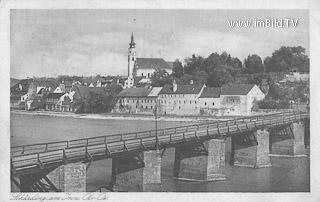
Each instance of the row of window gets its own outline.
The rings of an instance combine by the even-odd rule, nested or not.
[[[165,97],[172,98],[178,98],[176,97],[180,98],[184,98],[186,96],[183,94],[178,94],[180,95],[173,94],[175,95],[167,95],[169,96],[165,95],[160,95],[161,98],[167,98]],[[196,95],[193,97],[197,98],[197,95]],[[191,95],[190,96],[191,98]]]
[[[189,101],[184,100],[183,103],[180,99],[179,101],[174,101],[174,104],[178,104],[176,103],[183,104],[181,103],[185,104],[189,104],[188,103],[192,104],[194,102],[194,104],[197,104],[197,101]],[[156,103],[156,100],[140,100],[142,104],[143,103]],[[165,100],[160,100],[160,103],[163,104],[167,104],[167,101]],[[135,100],[131,100],[133,104],[135,101]],[[209,103],[205,102],[205,106],[207,106],[207,104]],[[126,100],[122,100],[123,104],[125,101]],[[130,103],[130,100],[127,100],[128,103]],[[214,106],[214,102],[213,101],[212,106]],[[170,101],[169,104],[171,103]]]

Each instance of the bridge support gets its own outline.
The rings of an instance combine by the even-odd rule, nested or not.
[[[240,134],[235,134],[237,135],[232,136],[232,150],[231,165],[238,166],[252,167],[256,168],[263,167],[269,167],[271,166],[269,154],[269,132],[265,130],[257,130],[257,131]]]
[[[304,136],[305,131],[304,124],[300,122],[298,123],[292,123],[281,128],[278,128],[272,131],[271,134],[270,140],[271,144],[270,149],[270,153],[276,155],[285,155],[294,156],[305,155],[305,146],[304,141],[305,143]]]
[[[111,186],[114,191],[127,191],[131,192],[150,191],[159,191],[161,188],[161,152],[158,150],[153,150],[149,151],[145,151],[140,154],[121,157],[113,158],[112,161],[112,179]]]
[[[47,176],[55,186],[63,192],[85,192],[86,190],[86,165],[82,163],[70,163],[72,164],[63,165],[57,168],[47,175]]]
[[[207,141],[200,145],[189,145],[177,146],[175,150],[175,154],[174,171],[173,175],[176,179],[196,181],[205,181],[224,180],[226,179],[225,170],[225,140],[221,139],[213,139],[208,141]]]

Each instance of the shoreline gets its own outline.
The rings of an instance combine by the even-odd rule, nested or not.
[[[137,114],[115,114],[111,113],[95,114],[77,114],[70,112],[65,112],[43,111],[32,111],[14,110],[10,110],[10,113],[19,114],[31,115],[36,116],[42,116],[63,117],[79,118],[86,119],[90,119],[111,120],[135,120],[150,121],[154,121],[155,117],[151,115]],[[233,117],[227,118],[207,117],[191,116],[179,117],[169,116],[163,117],[165,116],[160,116],[157,121],[163,121],[190,122],[195,122],[193,121],[199,122],[208,121],[219,120],[224,120],[232,118]]]

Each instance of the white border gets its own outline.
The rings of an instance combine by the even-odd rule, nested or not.
[[[0,90],[1,97],[0,108],[0,197],[0,201],[7,201],[11,198],[10,189],[10,166],[9,162],[10,150],[10,108],[9,104],[10,74],[10,9],[111,9],[109,8],[118,9],[183,9],[308,9],[310,17],[310,51],[311,73],[310,77],[311,111],[311,146],[310,179],[311,193],[232,193],[228,192],[222,193],[133,193],[112,193],[108,194],[108,201],[189,201],[258,201],[315,201],[320,202],[320,168],[319,164],[320,160],[320,156],[318,151],[320,147],[320,134],[316,133],[320,131],[319,110],[318,102],[320,103],[319,95],[320,83],[318,78],[320,65],[320,2],[316,0],[305,1],[293,0],[295,1],[285,0],[260,1],[244,0],[239,1],[225,0],[218,0],[214,1],[204,0],[194,0],[190,1],[176,0],[158,0],[154,1],[140,0],[136,1],[124,0],[111,1],[95,0],[13,0],[11,1],[1,1],[0,6],[0,74],[1,81]],[[44,195],[48,196],[62,196],[64,193],[53,193]],[[72,195],[82,197],[81,193],[76,193]]]

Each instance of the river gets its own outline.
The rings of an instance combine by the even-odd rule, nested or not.
[[[226,140],[226,175],[227,179],[225,181],[203,182],[197,182],[183,181],[172,179],[173,173],[174,149],[167,149],[162,159],[162,184],[163,190],[171,192],[310,192],[310,157],[304,157],[295,158],[289,157],[271,157],[272,167],[268,168],[255,169],[239,167],[234,167],[229,165],[230,155],[231,151],[230,140]],[[11,146],[17,146],[23,144],[27,144],[56,141],[98,136],[153,129],[155,128],[155,121],[125,120],[110,120],[88,119],[65,117],[41,116],[26,114],[11,113]],[[108,185],[111,179],[111,160],[108,159],[99,161],[93,162],[87,173],[87,192],[96,191],[102,186]],[[190,122],[176,122],[158,121],[158,128],[170,127],[191,124]],[[12,182],[11,189],[14,192],[18,190]],[[309,148],[307,152],[309,155]]]

